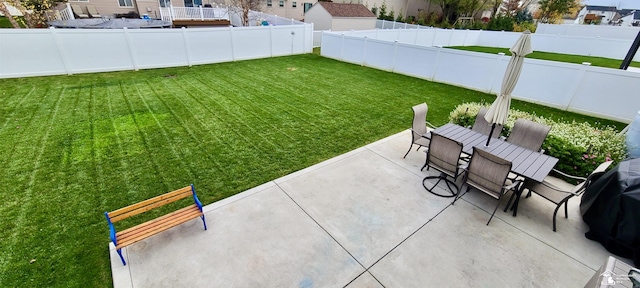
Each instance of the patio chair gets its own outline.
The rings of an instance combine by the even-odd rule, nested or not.
[[[556,216],[559,209],[564,203],[565,211],[565,218],[568,218],[568,214],[567,203],[572,197],[581,195],[595,179],[605,173],[606,169],[612,164],[612,161],[608,161],[599,165],[587,178],[574,176],[566,174],[554,169],[555,172],[565,177],[576,180],[583,181],[574,186],[552,176],[547,176],[543,182],[526,181],[523,187],[534,193],[557,205],[553,215],[553,231],[556,232]]]
[[[472,186],[498,200],[496,206],[487,224],[488,226],[498,208],[503,197],[507,192],[512,191],[515,193],[514,189],[518,187],[520,183],[519,181],[512,182],[507,178],[512,167],[512,163],[477,147],[473,147],[473,153],[470,161],[463,178],[463,182],[467,184],[467,193]],[[460,198],[462,193],[458,193],[452,204],[453,205],[456,200]]]
[[[551,128],[549,126],[524,119],[517,119],[513,127],[511,132],[506,141],[524,148],[534,151],[541,151],[542,145]]]
[[[423,179],[423,185],[426,190],[435,195],[443,197],[453,197],[457,195],[459,191],[458,187],[455,182],[456,180],[463,170],[459,164],[459,159],[462,152],[463,144],[435,133],[431,133],[431,139],[427,153],[426,161],[421,170],[427,167],[427,171],[430,166],[441,173],[437,176],[428,176]],[[445,195],[437,193],[433,190],[441,180],[444,180],[451,194],[449,195]],[[439,179],[430,189],[426,185],[426,179]],[[455,191],[451,186],[452,184],[455,188]],[[453,178],[453,181],[448,178],[449,177]]]
[[[71,6],[72,10],[76,17],[83,18],[89,18],[89,15],[83,13],[82,8],[77,4],[72,4]]]
[[[482,107],[479,111],[476,117],[474,124],[470,130],[476,131],[485,135],[489,135],[491,132],[492,125],[486,121],[484,117],[487,112],[487,108]],[[500,124],[496,124],[495,128],[491,137],[494,138],[498,138],[500,135],[503,127],[504,126]]]
[[[87,10],[90,17],[95,18],[100,18],[102,17],[97,11],[94,5],[93,5],[87,4],[89,5],[86,5]]]
[[[404,159],[407,156],[414,144],[419,146],[416,151],[423,147],[427,147],[429,144],[430,134],[428,134],[427,125],[432,128],[436,128],[432,124],[426,121],[427,111],[428,113],[428,107],[426,103],[422,103],[412,107],[413,113],[413,121],[411,130],[412,132],[412,141],[409,149],[403,157]]]

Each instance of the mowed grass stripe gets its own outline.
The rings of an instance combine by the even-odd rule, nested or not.
[[[184,137],[170,137],[168,131],[175,131],[177,130],[173,123],[180,123],[179,128],[185,128],[180,119],[162,99],[159,95],[152,90],[149,83],[145,82],[142,88],[140,83],[135,85],[136,92],[143,104],[147,109],[160,131],[162,137],[154,137],[157,143],[164,143],[163,147],[169,147],[173,156],[168,159],[164,156],[168,154],[157,151],[157,157],[160,156],[163,163],[167,163],[170,165],[164,165],[163,170],[171,172],[168,175],[183,175],[186,173],[187,179],[193,179],[196,173],[191,167],[178,159],[185,159],[184,154],[181,147],[184,147]],[[162,106],[166,108],[176,121],[160,121],[155,114],[160,113],[162,108],[152,108],[151,106]],[[168,183],[167,191],[175,190],[171,188],[172,184],[179,184],[179,182],[173,179],[168,181],[164,180]],[[157,101],[161,103],[154,105],[152,104]],[[140,90],[144,88],[144,91]]]
[[[283,133],[279,126],[280,122],[276,114],[270,113],[264,108],[270,105],[264,105],[264,98],[259,101],[239,102],[234,103],[241,109],[243,109],[252,116],[253,124],[253,128],[259,131],[259,134],[255,135],[255,141],[261,141],[269,145],[273,149],[281,149],[279,145],[275,143],[265,136],[272,136],[275,132],[281,134],[281,136],[288,138],[288,141],[295,141],[293,137],[286,133]],[[206,98],[213,99],[215,96],[210,95],[212,94],[222,93],[215,88],[209,85],[200,79],[188,79],[184,82],[188,83],[190,88],[198,90],[197,93],[188,93],[197,103],[206,107],[209,112],[214,113],[209,106],[198,99],[197,95],[205,96]],[[186,87],[181,87],[182,89],[186,89]]]
[[[11,191],[20,195],[20,205],[15,208],[19,211],[12,221],[16,228],[19,227],[22,229],[13,229],[8,235],[7,239],[3,239],[3,246],[9,251],[25,251],[13,248],[24,239],[29,237],[28,232],[24,227],[31,227],[31,233],[37,225],[30,225],[28,217],[36,201],[33,201],[33,194],[38,192],[33,190],[36,178],[40,170],[41,163],[52,128],[43,130],[46,131],[40,140],[36,150],[35,157],[29,157],[33,162],[33,167],[28,176],[27,186],[23,189]],[[66,89],[63,87],[58,94],[52,110],[47,116],[49,127],[53,127],[60,107],[60,103],[65,94]],[[10,253],[0,258],[0,271],[7,271],[7,265],[11,264],[16,265],[12,263],[18,259],[14,259],[22,254]]]

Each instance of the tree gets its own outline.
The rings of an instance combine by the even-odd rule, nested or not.
[[[459,14],[458,10],[461,3],[461,0],[436,0],[442,11],[443,12],[442,19],[443,22],[447,22],[451,24],[455,23]]]
[[[47,27],[47,17],[46,12],[56,6],[58,3],[65,2],[65,0],[4,0],[17,9],[24,15],[24,19],[28,28],[36,28]],[[4,4],[5,3],[0,3],[0,11],[2,11],[15,28],[20,28],[19,24],[11,16],[8,12]]]
[[[501,12],[505,15],[509,17],[514,18],[520,12],[527,8],[532,2],[532,0],[505,0],[501,9]]]
[[[262,9],[262,5],[263,1],[261,0],[230,0],[231,5],[230,10],[240,15],[242,22],[242,26],[249,26],[249,11],[259,11]]]
[[[5,4],[7,2],[4,2],[0,1],[0,10],[10,22],[14,28],[21,28],[21,27],[17,21],[13,18]]]
[[[540,6],[537,15],[538,21],[545,23],[557,23],[561,19],[563,15],[574,12],[579,8],[580,4],[580,0],[540,0],[539,2]]]

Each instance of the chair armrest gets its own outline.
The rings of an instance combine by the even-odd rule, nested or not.
[[[570,178],[575,180],[579,180],[586,181],[586,178],[577,176],[570,175],[560,171],[556,169],[553,169],[554,172],[559,174],[565,177]]]
[[[504,189],[511,190],[515,187],[516,187],[522,182],[519,180],[514,181],[511,185],[509,185],[504,187]]]
[[[431,132],[428,132],[424,134],[421,134],[417,132],[414,130],[412,129],[414,128],[410,128],[410,129],[412,132],[413,133],[422,135],[420,136],[427,139],[430,139],[431,137]]]

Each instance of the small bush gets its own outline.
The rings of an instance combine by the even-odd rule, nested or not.
[[[608,126],[597,128],[586,122],[579,123],[574,121],[570,123],[559,122],[515,109],[511,109],[508,118],[501,135],[507,137],[517,119],[522,118],[544,124],[552,127],[542,146],[546,154],[559,159],[555,168],[563,172],[573,175],[586,177],[601,163],[608,160],[613,160],[617,163],[627,157],[626,150],[625,137],[619,136],[615,128]],[[450,114],[449,118],[450,122],[467,127],[473,125],[477,114],[481,107],[489,107],[480,103],[463,103],[455,108]]]
[[[532,33],[534,33],[535,32],[537,27],[536,24],[535,24],[531,22],[520,22],[522,23],[517,24],[519,23],[514,24],[513,31],[516,32],[525,32],[523,31],[528,30]]]
[[[514,19],[503,15],[499,15],[491,19],[490,20],[487,24],[487,30],[500,31],[513,31],[514,27]]]

